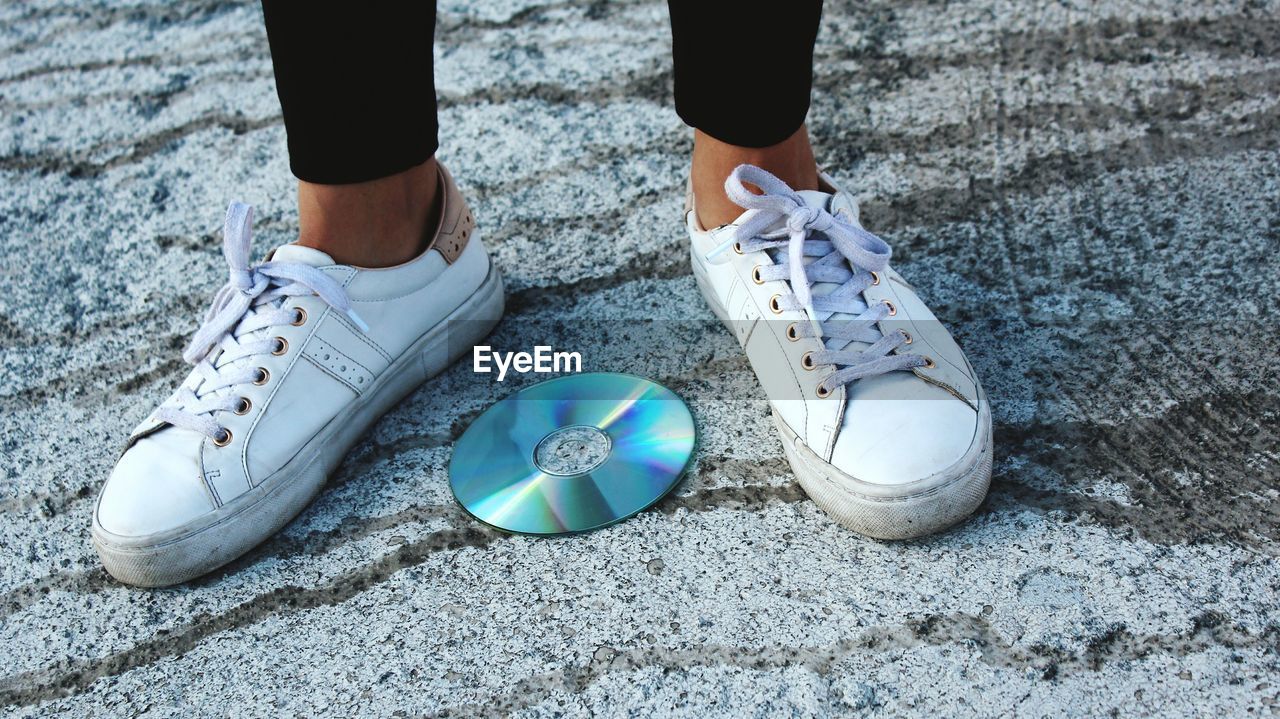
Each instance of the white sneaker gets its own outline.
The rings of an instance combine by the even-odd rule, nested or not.
[[[431,247],[418,258],[393,268],[369,269],[339,265],[322,252],[294,244],[279,246],[263,264],[249,267],[251,208],[234,203],[228,212],[223,243],[232,279],[219,293],[184,357],[196,367],[177,391],[136,428],[98,498],[93,521],[93,540],[107,570],[120,581],[143,586],[167,585],[191,579],[231,561],[275,533],[309,503],[350,448],[372,423],[410,392],[465,353],[499,321],[503,308],[503,285],[479,238],[472,215],[448,173],[441,169],[445,200],[441,223]]]
[[[748,210],[733,223],[709,231],[701,228],[690,199],[685,212],[695,278],[709,305],[740,341],[771,403],[774,418],[795,476],[812,499],[838,522],[865,535],[885,539],[917,537],[944,529],[973,513],[988,491],[992,461],[991,410],[974,372],[957,343],[889,263],[889,245],[860,226],[856,201],[823,174],[824,191],[795,191],[760,167],[739,166],[725,184],[730,198]],[[759,186],[763,196],[746,191],[743,181]]]

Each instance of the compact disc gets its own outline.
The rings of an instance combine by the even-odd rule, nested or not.
[[[459,502],[473,517],[495,528],[518,533],[549,535],[592,530],[625,519],[653,505],[676,485],[692,455],[696,436],[693,419],[685,403],[673,392],[650,380],[614,372],[562,376],[524,389],[490,407],[474,421],[456,443],[449,468],[451,489]]]

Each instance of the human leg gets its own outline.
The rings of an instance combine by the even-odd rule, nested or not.
[[[355,12],[324,4],[299,3],[288,0],[263,0],[263,9],[288,142],[291,169],[298,178],[299,244],[322,250],[339,262],[368,267],[396,265],[420,254],[438,217],[439,171],[433,156],[439,144],[432,50],[435,16],[434,3],[371,4]]]
[[[231,275],[182,357],[195,366],[184,382],[135,428],[100,494],[93,516],[93,540],[107,570],[122,581],[151,587],[182,582],[225,564],[272,535],[307,505],[350,448],[379,417],[425,381],[468,352],[497,323],[503,308],[502,282],[478,238],[474,218],[448,172],[431,158],[435,150],[434,98],[430,78],[430,26],[413,27],[418,10],[400,6],[330,16],[302,5],[270,2],[266,6],[294,172],[299,176],[300,237],[271,251],[268,263],[251,264],[251,208],[234,202],[228,212],[222,239]],[[398,38],[414,47],[384,50],[387,38]]]
[[[945,328],[889,264],[890,246],[861,226],[856,200],[816,167],[803,123],[808,108],[812,54],[820,2],[790,3],[783,12],[757,13],[749,6],[671,0],[677,108],[682,118],[696,128],[690,202],[685,216],[695,280],[708,303],[739,340],[770,401],[773,419],[796,479],[820,507],[841,524],[866,535],[887,539],[915,537],[944,529],[968,516],[985,496],[992,470],[991,408],[968,360]]]
[[[782,13],[770,8],[753,8],[751,4],[697,0],[669,0],[673,46],[676,109],[681,118],[696,131],[690,178],[702,224],[710,228],[732,221],[742,210],[727,198],[722,185],[739,164],[752,164],[764,168],[796,189],[818,189],[818,174],[805,123],[810,101],[813,50],[822,9],[822,0],[801,0],[788,4]]]

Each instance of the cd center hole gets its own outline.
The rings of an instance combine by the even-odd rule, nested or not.
[[[557,452],[557,456],[567,459],[577,455],[581,455],[585,453],[588,448],[586,443],[579,440],[573,440],[562,445]]]
[[[534,462],[538,469],[549,474],[568,476],[588,473],[603,464],[609,457],[611,449],[611,440],[607,434],[595,427],[579,425],[559,429],[543,438],[536,447],[534,453]]]

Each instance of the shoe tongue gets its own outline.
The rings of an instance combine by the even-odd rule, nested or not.
[[[807,206],[819,209],[827,209],[829,203],[833,196],[827,193],[815,190],[802,190],[797,193],[805,202]]]
[[[278,262],[299,263],[317,267],[331,266],[337,264],[329,255],[319,250],[294,243],[289,243],[277,247],[271,256],[271,261]]]

